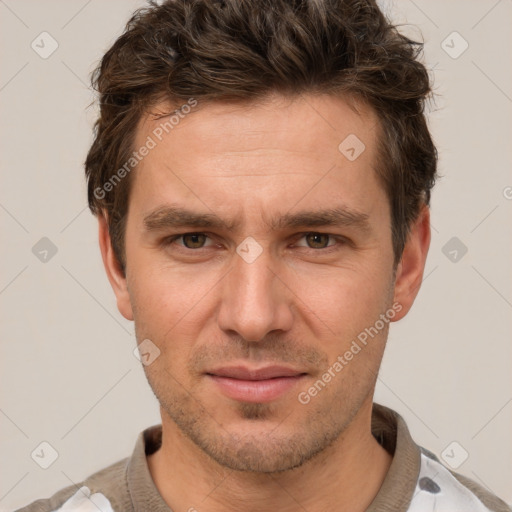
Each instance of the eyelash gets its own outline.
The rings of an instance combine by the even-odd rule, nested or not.
[[[338,250],[340,245],[342,246],[350,243],[348,239],[340,236],[336,236],[329,233],[307,231],[309,232],[299,233],[300,236],[297,241],[308,235],[322,235],[327,236],[331,239],[335,240],[338,243],[322,248],[301,247],[301,248],[316,252],[330,253],[334,250]],[[162,241],[162,245],[166,246],[170,246],[177,240],[187,235],[204,235],[211,239],[206,232],[188,232],[179,234],[167,238]],[[195,252],[199,253],[202,249],[206,249],[209,247],[200,247],[196,249],[187,248],[183,245],[178,245],[179,249],[188,253]]]

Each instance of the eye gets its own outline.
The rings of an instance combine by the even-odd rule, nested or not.
[[[197,232],[193,232],[191,233],[186,233],[174,236],[170,238],[165,241],[166,245],[171,245],[177,240],[181,239],[183,243],[177,244],[188,249],[200,249],[206,246],[205,243],[209,238],[206,234]]]
[[[333,235],[331,235],[324,233],[311,232],[303,234],[301,238],[306,240],[307,247],[314,249],[324,249],[333,246],[335,242]],[[296,244],[298,246],[304,247],[304,245]],[[334,242],[334,243],[329,243],[330,240]]]
[[[207,234],[200,232],[192,232],[175,235],[162,241],[166,245],[175,245],[186,250],[198,250],[215,245],[212,240]],[[345,240],[341,237],[336,237],[327,233],[311,232],[302,234],[298,241],[305,240],[305,243],[295,243],[295,247],[304,247],[316,250],[323,250],[336,249],[336,246],[344,244]],[[176,240],[180,242],[175,244]],[[207,243],[209,239],[210,243]]]

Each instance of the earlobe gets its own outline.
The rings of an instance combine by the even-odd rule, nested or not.
[[[400,262],[397,267],[394,290],[394,302],[399,303],[402,307],[399,314],[394,317],[393,321],[399,320],[407,314],[411,307],[419,291],[422,282],[425,264],[430,244],[431,235],[430,228],[430,212],[428,206],[423,205],[420,210],[418,217],[411,228]]]
[[[128,320],[133,320],[133,314],[127,284],[126,276],[116,256],[112,247],[111,239],[108,227],[108,221],[104,214],[98,214],[98,227],[99,243],[103,262],[108,279],[116,296],[118,309],[123,316]]]

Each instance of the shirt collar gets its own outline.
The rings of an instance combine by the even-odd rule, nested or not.
[[[366,512],[406,512],[412,499],[420,470],[421,458],[420,448],[414,443],[404,420],[398,413],[384,406],[374,403],[372,413],[372,433],[377,440],[393,457],[389,470],[379,491]],[[128,487],[135,512],[140,512],[150,510],[154,512],[172,512],[159,493],[152,479],[147,462],[146,456],[151,454],[158,450],[161,444],[162,432],[161,425],[155,425],[148,428],[139,434],[133,453],[128,463],[126,475]]]
[[[378,493],[368,508],[366,512],[406,512],[413,497],[421,466],[421,452],[419,447],[413,440],[404,419],[396,412],[384,406],[374,403],[372,413],[372,433],[377,440],[393,457],[391,465]]]

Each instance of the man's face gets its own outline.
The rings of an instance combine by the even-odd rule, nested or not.
[[[394,285],[390,211],[387,197],[375,174],[377,122],[371,111],[361,107],[358,114],[343,101],[332,97],[305,96],[292,101],[275,96],[257,105],[201,104],[158,141],[155,130],[165,119],[146,118],[139,125],[134,149],[144,146],[150,135],[157,144],[134,170],[126,229],[126,293],[118,292],[119,308],[127,318],[134,318],[138,343],[149,338],[161,353],[145,370],[150,384],[161,405],[164,423],[172,420],[187,437],[219,463],[232,469],[271,472],[297,467],[331,444],[347,427],[364,404],[370,404],[387,334],[388,322],[378,322],[394,302]],[[180,218],[169,209],[185,209],[194,215],[207,215],[218,224],[193,223],[188,218],[182,226],[169,221]],[[367,341],[349,360],[344,356],[361,333],[373,326]],[[351,133],[364,143],[366,149],[354,160],[362,146],[337,148]],[[334,364],[340,355],[345,362],[341,370]],[[330,367],[331,378],[324,377]]]

